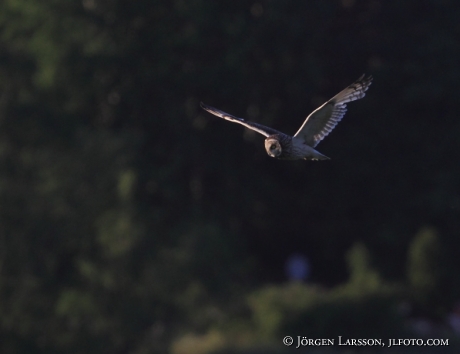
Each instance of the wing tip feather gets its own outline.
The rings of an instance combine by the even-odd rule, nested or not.
[[[371,75],[365,77],[365,74],[362,74],[352,85],[358,84],[361,85],[363,92],[367,91],[373,80],[373,76]]]

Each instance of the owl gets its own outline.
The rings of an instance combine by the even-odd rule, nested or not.
[[[301,159],[308,160],[328,160],[328,157],[314,149],[335,127],[345,114],[347,110],[346,103],[363,98],[372,81],[372,76],[365,78],[363,74],[360,78],[319,107],[310,114],[296,133],[292,136],[286,134],[266,126],[239,118],[207,105],[201,102],[201,108],[216,116],[232,122],[240,124],[265,136],[265,148],[268,155],[276,159],[295,160]]]

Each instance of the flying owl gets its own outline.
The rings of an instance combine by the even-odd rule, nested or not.
[[[205,110],[214,115],[232,122],[240,124],[265,136],[265,148],[269,156],[279,159],[294,160],[300,159],[311,160],[327,160],[329,158],[314,149],[334,128],[347,112],[346,103],[363,98],[372,81],[372,76],[365,78],[363,74],[359,79],[340,92],[311,113],[306,119],[298,131],[292,136],[288,135],[266,126],[239,118],[207,105],[201,102],[201,107]]]

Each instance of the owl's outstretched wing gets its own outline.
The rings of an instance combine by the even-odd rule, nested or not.
[[[242,119],[229,114],[210,106],[206,105],[201,101],[200,105],[203,109],[216,116],[232,122],[240,124],[263,135],[267,137],[274,134],[279,134],[280,132],[274,129],[267,127],[263,125]]]
[[[365,78],[363,74],[359,79],[329,100],[310,114],[297,132],[294,137],[302,138],[307,145],[314,147],[329,134],[343,117],[347,111],[346,104],[349,102],[363,98],[372,81],[372,76]]]

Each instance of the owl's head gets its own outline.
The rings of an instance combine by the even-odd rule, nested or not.
[[[265,147],[268,155],[272,157],[279,157],[282,153],[282,147],[280,143],[279,138],[275,135],[271,135],[265,139]]]

